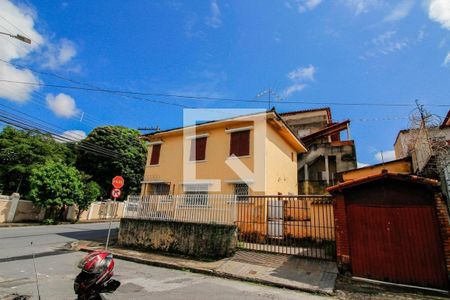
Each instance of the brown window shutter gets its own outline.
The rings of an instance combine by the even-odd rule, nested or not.
[[[198,161],[205,160],[206,144],[207,138],[205,137],[201,137],[203,138],[195,138],[197,139],[191,141],[190,157],[190,161]],[[195,142],[195,154],[194,152],[194,148],[193,146]]]
[[[205,137],[200,138],[196,139],[196,160],[205,160],[206,144],[207,138]]]
[[[150,165],[155,165],[159,164],[160,153],[161,145],[162,144],[152,145],[152,152],[151,156]]]
[[[230,151],[230,155],[242,156],[249,155],[250,153],[250,146],[249,144],[250,132],[251,131],[247,130],[246,131],[232,132],[231,134]]]

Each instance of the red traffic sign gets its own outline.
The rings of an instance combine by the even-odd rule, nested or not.
[[[113,185],[115,189],[119,189],[123,187],[124,184],[124,180],[122,176],[115,176],[112,180],[112,185]]]
[[[113,198],[119,198],[121,194],[121,190],[117,188],[116,188],[112,190],[111,195]]]

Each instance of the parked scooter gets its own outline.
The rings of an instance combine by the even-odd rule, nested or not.
[[[78,266],[81,270],[74,283],[74,290],[78,297],[77,300],[94,300],[103,299],[101,295],[103,293],[112,293],[120,286],[120,282],[111,278],[113,276],[114,262],[112,253],[104,250],[99,250],[90,253],[79,262]]]

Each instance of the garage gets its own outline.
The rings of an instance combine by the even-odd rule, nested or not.
[[[328,189],[333,195],[334,202],[337,252],[338,263],[341,269],[351,272],[353,276],[388,282],[448,290],[448,268],[446,262],[449,256],[445,249],[448,244],[448,214],[446,205],[437,188],[439,183],[433,180],[407,175],[388,173],[384,173],[342,183]]]

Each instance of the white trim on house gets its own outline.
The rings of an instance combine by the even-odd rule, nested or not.
[[[185,181],[181,183],[184,185],[213,185],[213,182],[209,180],[196,180],[194,181]]]
[[[243,127],[235,128],[225,129],[225,132],[228,133],[238,132],[243,131],[252,130],[253,128],[253,126],[245,126],[247,127]]]
[[[250,184],[254,183],[254,180],[252,179],[233,179],[229,180],[225,180],[225,183],[234,184]]]
[[[195,135],[189,136],[187,136],[186,139],[195,139],[199,138],[208,137],[209,135],[209,133],[206,133],[202,134]]]
[[[148,146],[159,145],[165,143],[162,141],[154,141],[152,142],[148,142],[147,144]]]
[[[169,183],[168,181],[158,180],[148,180],[146,181],[141,181],[141,184],[148,184],[146,183],[154,184],[163,183],[167,184]]]

